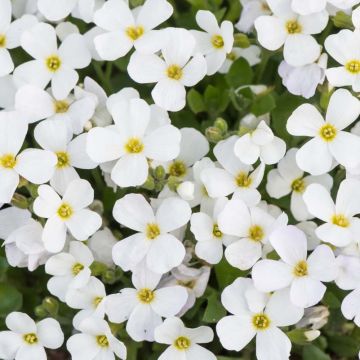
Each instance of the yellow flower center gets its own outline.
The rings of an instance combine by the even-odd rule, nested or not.
[[[290,34],[296,34],[301,32],[302,30],[302,28],[300,24],[295,20],[291,20],[286,23],[286,29],[289,35]]]
[[[143,152],[144,146],[140,139],[136,138],[130,138],[126,144],[125,145],[125,151],[128,153],[135,154]]]
[[[253,326],[254,326],[256,330],[263,330],[267,329],[270,325],[270,320],[268,316],[262,313],[261,313],[254,315],[252,319]]]
[[[181,161],[177,160],[170,165],[169,170],[169,174],[172,176],[179,177],[183,177],[187,172],[187,168],[185,163]]]
[[[23,337],[24,341],[30,345],[36,344],[38,341],[37,335],[34,333],[30,333],[23,335]]]
[[[58,101],[54,101],[54,108],[56,113],[66,113],[68,111],[70,104],[65,100],[56,100]]]
[[[248,174],[244,172],[240,172],[236,177],[235,180],[238,187],[243,187],[247,188],[251,185],[252,181],[252,180],[248,175]]]
[[[292,182],[291,187],[293,191],[298,193],[302,193],[304,192],[306,187],[305,182],[302,178],[297,178],[299,179],[296,179]]]
[[[218,224],[214,224],[213,227],[213,233],[214,237],[219,238],[220,238],[224,235],[223,234],[219,228]]]
[[[61,62],[60,58],[56,55],[51,55],[53,56],[49,56],[45,61],[47,67],[49,71],[54,72],[56,72],[61,66]]]
[[[306,261],[304,260],[300,260],[295,266],[293,270],[294,275],[298,277],[302,277],[308,275],[308,266]]]
[[[159,236],[160,234],[160,230],[159,226],[155,223],[148,223],[146,229],[146,235],[148,239],[152,240]]]
[[[14,155],[10,154],[6,154],[2,156],[0,156],[0,165],[5,168],[7,169],[11,169],[15,167],[16,163],[16,159]]]
[[[174,342],[174,346],[179,350],[185,350],[189,348],[191,344],[191,342],[189,338],[183,336],[179,336]]]
[[[144,28],[141,26],[133,26],[126,28],[125,32],[126,34],[130,39],[134,41],[141,37],[144,33]]]
[[[6,36],[4,34],[0,34],[0,48],[4,48],[6,45]]]
[[[348,61],[345,65],[345,69],[349,72],[353,74],[359,74],[360,72],[360,61],[358,60],[350,60],[352,61]]]
[[[73,210],[71,206],[68,204],[64,203],[58,208],[57,212],[58,216],[63,220],[67,220],[68,219],[72,216],[73,212]]]
[[[350,225],[349,221],[344,215],[340,214],[336,215],[335,214],[332,218],[332,223],[336,225],[344,228],[349,226]]]
[[[329,124],[324,124],[320,129],[319,134],[322,139],[327,142],[330,142],[334,140],[337,134],[337,130],[333,125]]]
[[[154,300],[155,296],[155,292],[147,288],[142,288],[144,289],[139,290],[137,294],[138,298],[142,303],[147,304],[151,303]]]
[[[264,232],[261,226],[257,225],[254,225],[249,228],[249,238],[252,240],[257,242],[262,240],[264,236]]]
[[[224,44],[224,41],[222,36],[220,35],[213,35],[211,39],[211,42],[214,48],[219,49],[223,48]]]
[[[183,72],[182,68],[180,66],[176,65],[171,65],[167,68],[166,72],[166,76],[167,74],[168,78],[175,80],[179,80],[182,78]]]
[[[79,263],[77,263],[73,265],[72,270],[73,275],[78,275],[84,268],[83,264]]]
[[[69,155],[65,152],[57,152],[56,154],[58,161],[56,167],[59,168],[63,168],[68,166],[69,164]]]
[[[100,304],[103,299],[103,297],[96,297],[95,299],[94,297],[93,303],[96,308],[99,304]]]
[[[95,337],[97,338],[96,339],[97,343],[99,346],[104,348],[109,346],[109,343],[107,338],[106,335],[99,335]]]

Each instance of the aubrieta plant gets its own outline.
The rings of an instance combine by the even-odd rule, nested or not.
[[[360,356],[360,0],[0,0],[0,275],[0,360],[355,360]]]

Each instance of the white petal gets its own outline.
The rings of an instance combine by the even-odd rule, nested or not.
[[[185,201],[176,197],[172,197],[164,200],[160,205],[156,213],[156,220],[159,225],[162,232],[170,232],[179,228],[185,225],[190,220],[191,214],[191,209],[188,203]]]
[[[344,179],[340,184],[338,192],[336,199],[336,212],[351,217],[355,215],[360,213],[360,181],[353,179]]]
[[[267,49],[273,51],[279,49],[283,45],[285,41],[287,36],[284,25],[282,20],[273,16],[259,16],[255,21],[255,27],[257,31],[259,41],[262,46]]]
[[[152,309],[158,314],[163,317],[168,317],[176,315],[179,312],[186,302],[188,296],[187,291],[184,287],[180,286],[168,286],[170,287],[165,287],[158,289],[155,293],[155,297],[151,305]]]
[[[300,307],[306,308],[314,305],[318,303],[323,297],[327,288],[318,280],[313,279],[307,276],[304,277],[298,278],[297,277],[294,281],[291,286],[290,295],[292,302],[296,305]]]
[[[51,21],[57,21],[62,19],[69,15],[75,6],[77,2],[76,0],[65,0],[60,3],[55,3],[54,5],[54,2],[50,0],[39,0],[38,2],[38,6],[39,10],[45,17],[46,18]]]
[[[93,202],[94,198],[94,191],[90,184],[87,180],[78,179],[71,182],[68,187],[63,197],[63,201],[70,204],[74,210],[79,210],[84,208],[88,206]]]
[[[348,168],[352,168],[357,167],[360,163],[360,159],[354,154],[358,154],[360,151],[360,137],[354,134],[348,133],[349,132],[339,131],[334,140],[329,143],[329,149],[331,153],[338,162],[342,165]],[[344,147],[344,146],[346,146],[346,152]]]
[[[147,224],[156,222],[152,208],[143,196],[139,194],[128,194],[121,199],[116,202],[113,211],[113,215],[116,220],[121,224],[127,227],[137,231],[145,232]]]
[[[54,97],[58,99],[62,99],[66,98],[76,85],[78,81],[79,77],[78,73],[74,70],[68,66],[64,65],[58,71],[54,73],[51,84]]]
[[[158,81],[165,76],[166,69],[166,65],[164,61],[156,55],[151,54],[147,55],[138,53],[140,52],[135,52],[131,57],[127,70],[130,77],[135,81],[139,83],[153,83]]]
[[[137,304],[138,304],[136,290],[134,289],[124,289],[118,294],[113,294],[108,296],[105,303],[106,313],[109,318],[109,320],[115,323],[121,323],[127,320],[129,316]]]
[[[291,347],[291,343],[289,339],[281,330],[276,327],[271,327],[265,331],[258,332],[256,339],[256,355],[259,360],[263,360],[284,359],[289,359]]]
[[[222,345],[225,349],[239,351],[243,349],[252,339],[255,336],[256,332],[254,328],[251,324],[251,319],[250,315],[245,313],[246,314],[234,316],[229,316],[225,317],[218,322],[216,326],[216,331]]]
[[[71,355],[73,359],[83,360],[87,360],[95,358],[101,350],[101,349],[97,344],[93,336],[85,334],[79,333],[81,334],[76,334],[71,336],[67,341],[66,346]]]
[[[87,67],[90,63],[91,59],[91,56],[83,37],[79,34],[71,34],[63,41],[59,49],[59,55],[65,65],[73,69],[79,69]]]
[[[313,175],[321,175],[330,171],[332,164],[333,159],[328,147],[327,143],[323,141],[320,137],[315,137],[309,141],[298,150],[296,157],[297,165],[303,170]]]
[[[63,343],[64,339],[64,335],[59,324],[56,320],[49,318],[37,322],[37,334],[43,346],[47,347],[45,348],[55,349],[59,348]]]
[[[143,184],[146,180],[148,176],[148,164],[147,160],[143,154],[126,154],[118,160],[111,173],[111,179],[118,185],[122,187],[135,186],[139,186]]]
[[[216,198],[229,195],[235,191],[237,187],[235,181],[234,177],[225,170],[217,168],[210,168],[208,169],[204,169],[201,173],[201,179],[205,186],[206,190],[210,197]]]
[[[335,206],[333,201],[330,195],[328,190],[323,186],[319,184],[312,184],[307,187],[304,194],[303,198],[307,206],[309,212],[316,217],[324,221],[324,222],[328,222],[335,213]]]
[[[318,280],[326,282],[332,281],[337,277],[338,271],[335,261],[335,257],[333,252],[329,246],[325,245],[319,245],[311,254],[308,259],[307,264],[308,262],[308,271],[311,277]]]
[[[7,75],[11,73],[14,69],[14,64],[10,55],[9,51],[6,49],[0,48],[0,76],[2,77]]]
[[[306,260],[307,256],[307,240],[305,234],[299,229],[292,225],[284,227],[280,227],[271,233],[269,239],[271,244],[279,255],[283,261],[290,265],[295,265],[298,261]]]
[[[66,238],[66,225],[56,216],[52,216],[54,217],[49,218],[44,226],[44,230],[42,235],[42,239],[44,243],[45,248],[50,252],[56,253],[61,251],[64,246]]]
[[[206,61],[204,57],[200,54],[196,54],[185,66],[182,70],[183,70],[183,75],[181,79],[181,81],[184,85],[188,87],[193,86],[198,83],[201,79],[203,79],[206,74]]]
[[[43,121],[37,125],[34,131],[34,135],[35,139],[42,148],[54,152],[66,152],[67,145],[71,138],[71,136],[65,123],[57,121]],[[29,91],[33,91],[33,87],[28,86],[30,87]],[[45,91],[42,93],[47,94]],[[49,99],[51,102],[53,100]]]
[[[27,314],[19,312],[11,312],[6,318],[5,323],[6,321],[6,326],[12,331],[19,334],[34,333],[36,333],[36,326],[34,320],[31,319]]]
[[[4,359],[15,359],[17,351],[22,346],[23,342],[22,336],[11,331],[1,331],[0,334],[0,357]]]
[[[146,263],[149,269],[159,274],[163,274],[180,265],[183,260],[185,256],[185,248],[183,244],[171,234],[165,234],[157,237],[153,242],[147,254]]]
[[[117,31],[101,34],[95,37],[94,41],[96,49],[102,59],[109,61],[113,61],[118,59],[124,56],[132,49],[133,43],[131,40],[124,32],[117,30]]]
[[[277,137],[275,137],[272,142],[268,144],[261,147],[260,157],[262,161],[263,162],[268,165],[278,163],[280,159],[284,157],[286,150],[286,143],[281,139]]]
[[[173,13],[173,9],[171,5],[168,1],[164,0],[148,0],[142,7],[137,17],[137,23],[143,26],[147,30],[153,29],[168,19]]]
[[[260,150],[259,146],[255,145],[252,140],[250,134],[246,134],[239,138],[235,144],[234,149],[234,151],[236,155],[240,160],[246,164],[254,164],[260,155]]]
[[[1,182],[0,191],[0,202],[3,203],[10,203],[10,202],[19,183],[19,176],[15,171],[4,169],[0,169],[0,175],[2,183]]]
[[[47,182],[52,176],[54,172],[57,162],[57,158],[53,152],[37,149],[27,149],[17,156],[17,163],[15,168],[18,173],[26,179],[35,184],[41,184]]]
[[[69,220],[67,220],[66,224],[69,229],[71,233],[76,239],[81,241],[86,240],[92,235],[101,227],[102,223],[102,219],[99,214],[93,211],[87,209],[83,209],[74,213]]]
[[[261,244],[259,243],[245,238],[235,242],[231,244],[226,248],[225,252],[225,256],[229,264],[241,270],[247,270],[251,268],[262,255],[262,251]]]
[[[156,105],[168,111],[178,111],[185,107],[186,102],[185,98],[186,94],[185,88],[180,81],[169,79],[161,79],[157,84],[152,91],[152,96]]]
[[[280,289],[285,288],[290,285],[293,277],[290,266],[280,261],[268,260],[261,260],[255,264],[252,270],[252,279],[253,277],[255,287],[259,290],[265,292],[269,292]]]

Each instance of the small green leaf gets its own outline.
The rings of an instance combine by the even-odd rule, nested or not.
[[[194,89],[192,89],[188,92],[187,97],[187,101],[190,108],[195,114],[206,111],[206,107],[202,96],[199,92]]]
[[[22,306],[23,297],[21,293],[14,287],[13,286],[6,283],[0,283],[0,316],[5,316],[9,314],[10,312],[19,310]]]
[[[215,323],[220,320],[220,319],[226,315],[226,311],[223,307],[220,301],[216,292],[214,292],[208,297],[207,302],[207,306],[204,313],[203,317],[203,321],[209,323]]]
[[[235,89],[237,89],[242,86],[251,84],[254,76],[253,71],[248,62],[243,58],[238,58],[232,65],[229,71],[226,75],[225,77],[228,84],[230,86]]]
[[[360,345],[358,341],[354,338],[345,336],[336,335],[334,336],[328,336],[328,345],[330,349],[338,355],[341,356],[345,357],[354,358],[355,359],[360,349]]]
[[[313,345],[309,345],[303,348],[303,360],[331,360],[330,356],[325,353],[320,349]]]
[[[250,111],[256,116],[260,116],[266,114],[270,112],[274,109],[276,105],[275,100],[272,94],[269,94],[265,95],[261,95],[256,97]]]
[[[224,288],[233,282],[237,278],[246,276],[247,273],[231,266],[227,261],[223,258],[214,268],[218,284],[220,289]]]

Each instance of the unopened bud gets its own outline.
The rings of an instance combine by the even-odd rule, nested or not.
[[[238,33],[234,35],[234,47],[247,48],[251,45],[250,41],[247,35],[242,33]]]
[[[154,175],[157,180],[163,180],[165,178],[166,174],[165,170],[163,166],[157,166],[154,171]]]
[[[194,194],[195,186],[193,182],[189,181],[186,181],[177,186],[177,192],[180,196],[183,199],[187,201],[193,200],[194,198]]]
[[[223,138],[223,134],[221,130],[214,126],[210,127],[209,127],[205,130],[205,134],[208,140],[213,143],[216,143],[222,140]]]
[[[219,129],[222,133],[222,134],[226,134],[228,130],[228,126],[227,121],[220,117],[216,119],[214,123],[214,126]]]
[[[59,303],[54,297],[50,297],[50,296],[44,299],[42,303],[42,307],[53,317],[54,317],[57,315],[59,308]]]

